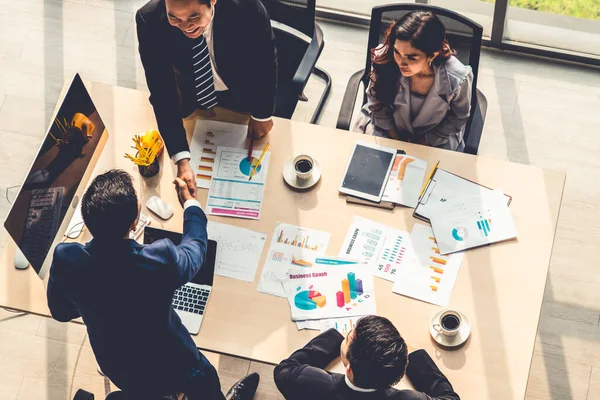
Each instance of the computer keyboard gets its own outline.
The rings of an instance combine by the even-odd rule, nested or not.
[[[45,189],[35,189],[31,191],[31,195],[26,222],[20,246],[23,253],[34,268],[39,269],[42,265],[47,255],[60,224],[60,214],[65,190],[64,186]]]
[[[176,290],[173,300],[173,307],[174,309],[202,315],[206,306],[209,294],[209,290],[197,288],[191,285],[184,285],[184,286]]]
[[[143,213],[140,213],[138,221],[135,230],[130,232],[129,235],[130,239],[137,239],[143,231],[145,227],[151,224],[151,220],[148,216]]]

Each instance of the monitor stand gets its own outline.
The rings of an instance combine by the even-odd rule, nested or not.
[[[22,270],[27,269],[29,265],[28,261],[19,248],[16,248],[15,250],[14,263],[16,268],[20,270]]]

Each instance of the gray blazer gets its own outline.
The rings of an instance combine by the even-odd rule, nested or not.
[[[466,123],[470,114],[471,95],[473,74],[470,66],[464,66],[454,55],[441,65],[434,65],[434,84],[427,95],[420,111],[412,122],[410,114],[410,80],[400,75],[397,94],[393,105],[385,104],[381,108],[381,102],[371,95],[372,81],[366,90],[367,98],[367,103],[361,110],[361,115],[357,122],[355,130],[379,136],[388,137],[387,131],[395,126],[400,131],[409,134],[412,142],[442,148],[461,151],[464,147],[463,136]],[[371,111],[371,107],[379,108],[379,111]]]

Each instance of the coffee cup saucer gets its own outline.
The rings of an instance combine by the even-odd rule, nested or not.
[[[452,336],[447,336],[442,333],[435,330],[434,325],[438,324],[441,315],[445,310],[441,310],[433,315],[429,323],[429,331],[432,337],[437,344],[444,348],[451,349],[460,347],[466,342],[470,335],[471,331],[471,326],[466,316],[462,313],[458,312],[461,318],[461,324],[456,335]]]
[[[317,184],[321,177],[321,169],[319,164],[317,160],[313,159],[313,170],[312,174],[310,178],[305,180],[298,179],[295,172],[294,161],[296,157],[292,157],[289,161],[285,163],[283,170],[283,177],[286,183],[291,187],[298,190],[306,190],[311,188]]]

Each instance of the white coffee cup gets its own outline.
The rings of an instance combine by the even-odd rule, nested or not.
[[[433,329],[441,333],[446,336],[455,336],[459,331],[461,323],[461,316],[457,311],[453,310],[447,310],[442,312],[437,323],[433,323]]]
[[[309,155],[305,154],[302,154],[295,157],[293,161],[294,172],[297,178],[301,180],[306,180],[310,179],[313,173],[314,162],[313,158]]]

